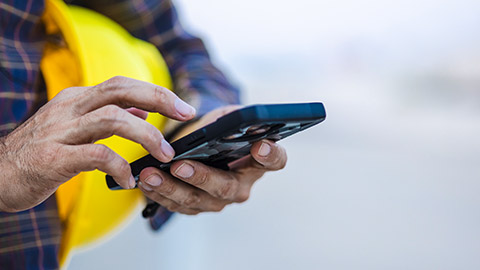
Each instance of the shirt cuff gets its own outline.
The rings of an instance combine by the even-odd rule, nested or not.
[[[159,231],[167,222],[173,215],[174,213],[168,210],[164,207],[160,205],[155,214],[153,217],[149,218],[150,225],[153,230],[155,231]]]

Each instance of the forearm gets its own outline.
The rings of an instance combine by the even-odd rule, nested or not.
[[[0,137],[0,212],[4,212],[8,211],[8,210],[5,203],[4,202],[4,193],[7,191],[5,187],[5,182],[9,177],[6,175],[7,171],[5,168],[4,161],[6,153],[5,145],[4,141],[4,137]]]
[[[37,205],[55,191],[34,174],[34,170],[29,166],[30,162],[29,157],[33,154],[24,150],[30,146],[26,143],[22,143],[20,137],[26,137],[20,130],[17,135],[14,131],[8,135],[0,138],[0,212],[19,212]]]
[[[5,145],[6,136],[4,137],[0,137],[0,212],[17,212],[11,205],[12,205],[11,199],[13,194],[14,194],[15,190],[12,190],[12,186],[8,183],[15,181],[15,175],[13,172],[13,168],[11,168],[10,162],[8,158],[8,152],[6,144]]]

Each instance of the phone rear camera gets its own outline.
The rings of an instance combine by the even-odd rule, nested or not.
[[[231,140],[240,138],[244,135],[243,131],[242,133],[235,133],[224,137],[223,140]]]
[[[223,139],[224,142],[232,142],[249,141],[258,139],[268,135],[269,133],[273,132],[285,124],[260,124],[258,125],[254,125],[243,128],[236,132],[232,134],[225,136]]]
[[[269,131],[271,127],[270,125],[253,125],[255,126],[251,126],[246,130],[245,135],[255,135],[265,133]]]

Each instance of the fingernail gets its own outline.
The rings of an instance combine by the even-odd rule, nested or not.
[[[271,150],[271,146],[268,144],[264,142],[263,142],[260,147],[258,151],[258,155],[259,155],[263,157],[267,156],[270,152]]]
[[[190,165],[186,163],[184,163],[180,166],[179,166],[175,172],[175,174],[183,178],[187,178],[191,177],[194,173],[194,168]]]
[[[152,186],[159,186],[162,182],[163,181],[161,177],[160,176],[156,174],[151,174],[145,181],[146,183]]]
[[[131,174],[129,181],[129,188],[131,189],[135,188],[136,184],[136,182],[133,176]]]
[[[152,191],[152,189],[149,185],[145,184],[142,184],[144,183],[140,181],[139,183],[138,181],[138,185],[140,186],[147,191]]]
[[[170,159],[174,157],[175,153],[174,150],[168,142],[164,139],[163,139],[161,143],[161,149],[164,154]]]
[[[185,117],[193,116],[195,113],[195,109],[191,106],[180,99],[177,99],[175,102],[175,107],[178,113]]]

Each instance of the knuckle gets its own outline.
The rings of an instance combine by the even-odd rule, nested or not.
[[[226,204],[217,204],[213,205],[213,206],[211,210],[213,212],[219,212],[223,210],[225,208]]]
[[[107,147],[103,145],[95,145],[95,147],[93,147],[90,153],[90,156],[94,161],[99,162],[106,162],[110,160],[111,158],[111,153]]]
[[[154,98],[156,103],[159,104],[164,104],[168,102],[168,95],[165,89],[159,87],[155,87],[154,92]]]
[[[119,76],[115,76],[100,84],[94,87],[92,87],[92,90],[95,95],[98,94],[105,96],[114,96],[119,100],[124,100],[127,95],[128,95],[129,91],[121,91],[129,88],[129,84],[131,85],[133,80],[127,77]]]
[[[49,103],[51,102],[59,104],[66,104],[64,105],[74,104],[77,96],[82,93],[85,92],[83,91],[90,88],[86,87],[68,87],[59,92]]]
[[[166,206],[164,207],[171,212],[177,212],[182,208],[178,205],[173,203],[171,203]]]
[[[163,207],[165,207],[166,209],[167,206],[165,198],[159,194],[153,191],[147,191],[149,192],[143,191],[146,195],[146,197],[154,201]],[[148,192],[148,196],[147,194]]]
[[[92,117],[91,114],[87,114],[83,116],[78,118],[78,126],[83,127],[88,127],[92,125],[94,123],[95,117]]]
[[[74,87],[69,87],[64,89],[57,94],[52,100],[57,99],[61,97],[70,95],[74,93],[78,87],[72,86]]]
[[[238,193],[236,197],[235,202],[240,203],[242,203],[248,200],[250,196],[250,193],[247,189],[246,191],[242,191]]]
[[[123,175],[126,175],[131,173],[131,169],[129,163],[127,161],[123,160],[122,160],[118,167],[119,172]]]
[[[128,78],[123,76],[115,76],[111,78],[104,82],[105,85],[109,86],[113,86],[112,88],[108,87],[106,88],[112,90],[118,88],[114,86],[117,86],[122,85],[128,81]]]
[[[159,187],[159,192],[164,195],[166,196],[170,196],[174,194],[176,192],[177,188],[176,184],[172,181],[168,180],[165,179]]]
[[[185,200],[184,199],[183,205],[188,208],[192,208],[200,204],[201,203],[201,199],[199,194],[196,192],[191,192]]]
[[[199,211],[193,210],[195,211],[191,211],[185,212],[183,213],[190,216],[194,216],[199,214],[201,212]]]
[[[147,126],[146,127],[146,132],[143,134],[144,138],[144,142],[148,142],[150,144],[157,146],[161,144],[161,139],[162,141],[163,137],[157,128],[156,128],[152,125],[145,122]]]
[[[286,166],[287,161],[285,152],[284,151],[280,151],[275,155],[271,163],[272,170],[280,170],[285,168]]]
[[[126,112],[122,109],[119,107],[115,105],[107,105],[102,110],[97,113],[101,115],[99,115],[98,118],[103,127],[107,127],[112,133],[114,133],[123,126],[120,124],[123,123],[123,119],[125,116]]]
[[[220,198],[227,200],[231,200],[231,199],[235,198],[235,194],[237,193],[238,187],[238,182],[236,181],[231,180],[227,180],[218,190],[216,195]]]
[[[210,175],[206,172],[202,172],[195,175],[195,177],[192,177],[191,183],[196,186],[205,186],[208,182],[209,178],[208,175]]]
[[[102,120],[108,120],[106,121],[112,120],[116,120],[123,117],[125,112],[124,110],[119,107],[115,105],[108,105],[104,106],[102,111],[99,112]]]
[[[285,168],[286,166],[286,160],[282,158],[279,157],[279,159],[278,157],[275,164],[277,165],[275,169],[280,170]]]

